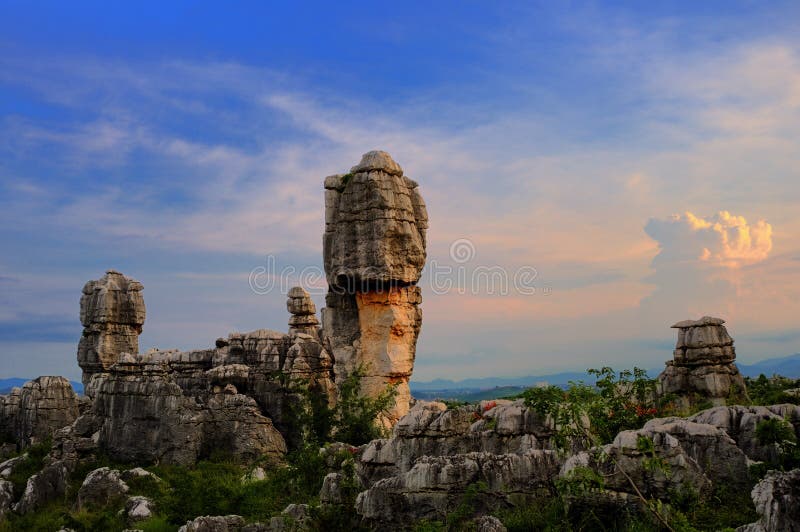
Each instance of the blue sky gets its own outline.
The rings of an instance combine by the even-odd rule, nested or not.
[[[427,268],[423,281],[424,315],[415,379],[539,373],[599,365],[657,367],[670,356],[671,323],[709,313],[727,318],[743,362],[800,352],[800,257],[798,203],[800,199],[800,48],[798,3],[715,2],[423,3],[266,3],[142,2],[126,6],[106,3],[1,2],[0,15],[0,376],[79,375],[74,356],[80,331],[78,304],[82,284],[113,267],[143,282],[148,312],[141,347],[200,348],[234,330],[287,327],[283,293],[254,294],[248,274],[274,256],[278,268],[321,267],[322,178],[348,169],[369,149],[386,149],[420,185],[430,211],[429,258],[438,265],[499,268],[510,274],[535,267],[536,294],[434,293]],[[450,245],[466,238],[476,253],[468,264],[453,263]]]

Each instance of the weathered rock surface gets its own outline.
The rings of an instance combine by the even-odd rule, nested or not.
[[[286,452],[285,442],[269,418],[263,416],[255,400],[242,394],[207,393],[203,402],[185,392],[164,364],[151,364],[146,362],[126,363],[121,362],[112,367],[109,373],[97,377],[96,392],[91,416],[98,420],[100,446],[113,458],[121,461],[149,463],[162,461],[170,463],[191,464],[215,450],[231,453],[235,457],[247,460],[269,455],[277,460]]]
[[[244,518],[236,515],[229,515],[227,516],[204,516],[198,517],[191,521],[189,521],[179,529],[179,532],[239,532],[245,524]]]
[[[301,287],[297,286],[289,289],[287,304],[287,309],[291,315],[289,322],[289,331],[290,335],[294,333],[301,333],[318,336],[318,330],[319,322],[316,316],[316,307],[308,292]]]
[[[678,418],[662,418],[648,421],[643,428],[634,433],[653,439],[658,435],[663,434],[668,435],[676,439],[689,457],[702,468],[704,474],[714,483],[723,483],[731,487],[747,485],[748,477],[747,470],[748,464],[747,457],[728,434],[715,426]],[[629,431],[625,431],[616,437],[616,442]]]
[[[737,532],[772,532],[776,531],[789,532],[800,532],[800,468],[787,472],[770,471],[753,489],[751,495],[757,511],[761,517],[757,522],[737,528]]]
[[[367,490],[357,496],[356,509],[368,522],[392,524],[408,523],[421,519],[442,520],[459,505],[470,486],[482,481],[488,488],[479,492],[475,500],[476,510],[480,513],[514,504],[546,493],[561,465],[556,452],[538,450],[520,454],[497,455],[486,453],[469,453],[465,455],[420,457],[408,472],[378,481]]]
[[[484,406],[467,406],[449,409],[442,403],[430,403],[419,401],[393,428],[392,438],[373,441],[361,448],[356,463],[356,469],[363,485],[368,486],[381,479],[407,472],[412,468],[418,459],[424,456],[446,456],[480,452],[502,455],[510,453],[522,454],[532,450],[549,449],[553,430],[548,421],[520,401]]]
[[[778,419],[792,424],[796,435],[800,437],[800,406],[788,404],[767,406],[721,406],[702,411],[688,418],[689,421],[711,425],[723,430],[736,441],[737,445],[749,459],[757,461],[771,461],[776,459],[779,450],[776,444],[761,445],[756,437],[756,428],[759,422],[769,419]]]
[[[732,339],[724,326],[724,320],[707,316],[697,320],[686,320],[671,326],[678,329],[678,336],[673,360],[667,362],[665,370],[658,377],[661,394],[674,394],[689,400],[694,395],[710,400],[716,405],[723,405],[728,397],[746,398],[746,390],[744,380],[735,364],[735,350]]]
[[[712,425],[698,423],[678,418],[651,419],[642,429],[620,432],[611,444],[579,453],[568,458],[561,471],[561,477],[569,479],[580,468],[589,468],[600,475],[604,482],[604,490],[588,493],[569,502],[582,512],[588,509],[611,511],[621,508],[638,511],[644,510],[637,493],[637,489],[647,498],[655,498],[668,502],[673,496],[692,491],[704,498],[710,494],[713,485],[725,485],[735,490],[745,487],[748,481],[748,463],[745,455],[725,431]]]
[[[561,478],[572,479],[579,468],[588,468],[601,475],[604,481],[603,492],[586,494],[586,500],[571,501],[580,505],[607,507],[615,501],[625,506],[637,508],[636,489],[631,485],[632,481],[646,498],[661,498],[668,501],[671,493],[679,493],[686,488],[690,488],[705,496],[711,491],[711,483],[700,465],[689,456],[676,438],[667,433],[652,434],[653,456],[638,446],[639,431],[624,431],[618,435],[613,443],[581,452],[568,458],[560,472]],[[653,458],[663,463],[666,467],[652,467],[648,465]]]
[[[15,388],[9,396],[3,396],[0,425],[4,430],[7,436],[13,439],[19,447],[26,447],[46,439],[59,429],[72,423],[79,416],[79,401],[69,381],[65,377],[43,376],[26,383],[20,388]]]
[[[557,453],[549,449],[553,433],[549,421],[524,406],[522,401],[502,401],[450,409],[441,403],[419,401],[394,427],[391,438],[373,441],[358,450],[355,463],[358,480],[367,489],[358,496],[357,510],[367,521],[376,526],[398,523],[409,523],[420,518],[441,519],[461,501],[467,488],[477,482],[486,482],[488,489],[478,495],[479,513],[522,502],[540,495],[544,486],[551,485],[562,464]],[[325,480],[320,498],[336,503],[341,474],[331,473]]]
[[[27,453],[22,455],[12,458],[0,463],[0,478],[5,479],[9,478],[13,472],[16,467],[21,464],[26,460],[28,455]]]
[[[4,480],[0,480],[0,521],[11,510],[14,498],[13,485],[11,482]]]
[[[336,380],[341,381],[360,367],[365,373],[362,383],[362,392],[371,397],[383,392],[389,383],[397,386],[396,402],[386,421],[393,424],[408,411],[410,396],[408,383],[412,370],[421,322],[421,290],[416,286],[426,259],[427,212],[416,182],[404,176],[401,168],[386,152],[368,152],[349,174],[331,176],[325,179],[326,226],[323,241],[324,266],[329,286],[323,317],[323,341],[334,359]]]
[[[86,282],[80,304],[80,318],[84,328],[77,355],[79,365],[83,371],[83,380],[87,395],[92,396],[92,390],[88,386],[91,375],[107,370],[118,361],[120,354],[125,353],[137,354],[139,349],[138,341],[145,319],[145,307],[141,292],[143,288],[140,283],[114,270],[109,270],[100,280]]]
[[[473,522],[475,532],[506,532],[507,530],[500,520],[492,516],[481,516]]]
[[[60,461],[56,461],[44,467],[42,471],[30,477],[27,482],[25,490],[21,498],[14,506],[14,511],[21,514],[25,514],[43,506],[49,502],[57,500],[64,497],[68,483],[68,469],[64,463]]]
[[[130,522],[135,522],[144,520],[152,517],[155,512],[155,503],[150,499],[143,496],[132,496],[127,499],[124,510],[126,516]]]
[[[122,480],[120,471],[106,467],[102,467],[94,470],[89,473],[84,480],[78,492],[77,505],[80,510],[89,507],[103,507],[120,499],[129,491],[128,485]]]

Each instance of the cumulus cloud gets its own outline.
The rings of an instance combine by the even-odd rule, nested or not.
[[[674,215],[666,219],[650,219],[645,228],[646,233],[659,243],[660,251],[654,261],[656,266],[672,263],[690,263],[694,261],[730,268],[735,268],[763,261],[767,258],[772,248],[772,226],[763,219],[750,224],[744,216],[736,216],[727,211],[721,211],[710,218],[702,218],[688,211],[682,215]]]

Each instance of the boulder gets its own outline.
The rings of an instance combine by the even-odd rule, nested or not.
[[[87,475],[78,492],[77,501],[77,507],[80,509],[95,507],[103,507],[113,503],[120,499],[129,491],[129,487],[121,477],[120,471],[106,467],[102,467],[92,471]]]
[[[0,478],[5,479],[9,478],[13,472],[15,468],[24,462],[28,456],[26,452],[25,454],[12,458],[0,463]]]
[[[148,519],[154,515],[155,511],[155,503],[150,499],[143,496],[132,496],[127,499],[124,510],[127,517],[130,522],[136,522]]]
[[[493,516],[482,516],[476,519],[473,522],[475,532],[507,532],[506,528],[499,519]]]
[[[44,467],[39,473],[35,474],[28,479],[24,493],[14,507],[14,511],[20,514],[26,514],[39,508],[50,502],[63,498],[67,489],[69,473],[67,466],[62,461],[56,461]]]
[[[228,515],[226,516],[204,516],[198,517],[193,520],[189,521],[184,525],[180,527],[179,532],[239,532],[245,524],[245,518],[235,515]]]
[[[647,499],[656,498],[669,501],[671,495],[690,489],[705,497],[711,490],[711,482],[704,473],[702,467],[694,461],[682,447],[678,439],[665,432],[651,433],[641,433],[637,431],[622,431],[615,439],[613,443],[578,453],[567,458],[558,476],[567,481],[581,478],[583,470],[591,470],[603,479],[601,490],[589,491],[571,499],[569,504],[584,507],[607,508],[616,504],[631,509],[639,509],[637,499],[637,488]],[[651,453],[639,446],[639,436],[651,437],[652,447]]]
[[[13,485],[11,482],[4,480],[0,480],[0,523],[6,514],[12,509],[14,498],[14,492]]]
[[[757,522],[737,528],[737,532],[771,532],[775,531],[790,532],[800,532],[800,468],[787,472],[771,471],[753,488],[751,495],[757,511],[761,517]]]

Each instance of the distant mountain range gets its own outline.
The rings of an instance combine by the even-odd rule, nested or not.
[[[444,397],[471,401],[497,397],[497,393],[504,395],[513,395],[529,387],[544,384],[559,386],[566,386],[569,382],[583,380],[591,383],[591,377],[585,372],[563,372],[539,376],[509,377],[491,377],[467,379],[459,381],[440,379],[424,382],[411,381],[410,386],[414,397],[425,399]],[[800,353],[784,357],[768,359],[752,364],[737,364],[743,376],[756,377],[762,374],[769,376],[776,374],[791,378],[800,378]],[[18,378],[0,379],[0,394],[8,394],[13,387],[20,387],[30,379]],[[77,394],[83,394],[83,386],[80,382],[70,381]],[[653,378],[660,373],[662,368],[647,371]]]
[[[594,382],[586,372],[564,372],[547,375],[502,378],[498,377],[475,378],[458,381],[439,379],[426,382],[410,382],[412,396],[421,399],[441,398],[473,401],[494,397],[514,395],[529,387],[544,384],[564,387],[571,381]],[[750,365],[737,363],[740,371],[744,376],[757,377],[762,373],[767,376],[776,374],[791,378],[800,378],[800,353],[783,357],[764,360]],[[664,368],[647,370],[651,377],[657,376]]]

